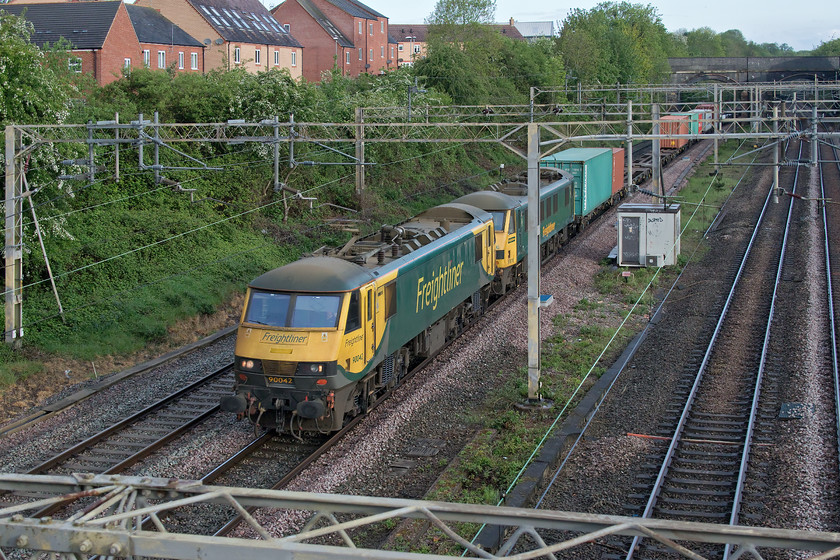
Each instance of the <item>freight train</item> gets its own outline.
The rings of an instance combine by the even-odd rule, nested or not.
[[[399,382],[413,364],[436,353],[484,314],[491,300],[523,282],[527,268],[527,182],[521,177],[429,209],[397,225],[384,226],[376,233],[352,239],[342,247],[325,247],[304,258],[263,274],[250,283],[236,339],[234,394],[222,398],[222,409],[249,419],[256,427],[299,435],[304,432],[330,433],[341,429],[350,418],[365,413],[379,396]],[[550,257],[568,239],[625,194],[623,150],[607,148],[575,148],[544,158],[540,163],[540,260]]]

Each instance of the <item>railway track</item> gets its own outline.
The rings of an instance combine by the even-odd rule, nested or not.
[[[826,261],[827,312],[829,323],[828,332],[830,336],[830,362],[829,366],[833,381],[836,420],[835,425],[836,437],[840,442],[840,364],[840,341],[838,341],[840,324],[840,149],[836,146],[820,145],[820,160],[826,162],[820,165],[820,196],[823,201],[831,200],[832,203],[823,203],[820,213],[825,234],[824,250]]]
[[[663,425],[656,436],[664,442],[659,453],[651,455],[638,480],[637,491],[625,507],[631,515],[684,520],[739,524],[743,507],[760,511],[760,504],[745,502],[745,485],[749,477],[755,487],[760,487],[762,474],[749,469],[754,446],[772,443],[770,424],[779,410],[778,389],[786,361],[786,336],[777,333],[776,306],[784,280],[787,242],[778,243],[783,234],[786,241],[792,217],[800,218],[802,211],[794,206],[792,197],[783,204],[772,204],[772,192],[768,192],[761,218],[737,271],[729,275],[735,279],[705,350],[696,352],[694,362],[688,365]],[[615,544],[620,549],[629,551],[624,558],[647,557],[664,553],[658,544],[636,538],[629,544]],[[707,551],[711,557],[728,557],[730,549],[722,547]],[[802,249],[798,246],[788,250],[788,255]],[[785,301],[785,306],[796,306],[799,302]],[[754,497],[760,500],[760,492],[753,492]]]
[[[65,474],[75,472],[93,472],[101,474],[113,474],[120,473],[155,452],[219,410],[219,398],[228,391],[232,381],[232,363],[202,378],[125,419],[120,421],[79,443],[57,454],[29,470],[26,474]]]

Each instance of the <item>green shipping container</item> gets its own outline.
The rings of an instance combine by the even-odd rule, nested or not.
[[[544,158],[540,162],[541,167],[555,167],[570,172],[575,180],[575,215],[579,217],[586,216],[603,203],[610,200],[612,192],[613,151],[609,148],[573,148],[553,154]]]
[[[689,134],[700,134],[700,113],[691,111],[693,112],[685,112],[669,113],[672,115],[680,115],[689,116]]]

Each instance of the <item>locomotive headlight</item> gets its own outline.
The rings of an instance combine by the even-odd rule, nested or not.
[[[314,363],[309,365],[309,369],[310,373],[317,374],[323,373],[323,364],[318,364]]]
[[[258,359],[239,357],[237,362],[240,369],[243,370],[255,372],[258,372],[262,370],[262,362]]]

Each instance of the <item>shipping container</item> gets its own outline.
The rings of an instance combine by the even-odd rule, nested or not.
[[[547,167],[554,167],[570,172],[575,180],[575,214],[577,218],[586,217],[602,204],[610,200],[612,193],[613,153],[611,148],[573,148],[544,157],[540,162],[540,166]]]
[[[700,114],[695,111],[689,111],[687,112],[681,112],[671,113],[671,115],[684,116],[688,116],[690,120],[689,123],[689,132],[692,134],[697,134],[701,133],[700,126]]]
[[[612,148],[613,154],[612,186],[612,194],[615,195],[623,189],[625,180],[625,152],[624,148]]]
[[[713,118],[713,112],[709,110],[705,109],[700,109],[699,108],[690,112],[699,114],[700,123],[699,121],[699,132],[702,134],[707,133],[712,131],[714,127]]]
[[[660,134],[667,135],[685,135],[689,134],[689,126],[690,120],[688,115],[667,115],[661,118],[660,129]],[[685,138],[663,138],[660,142],[660,148],[681,148],[687,145],[689,139]]]

